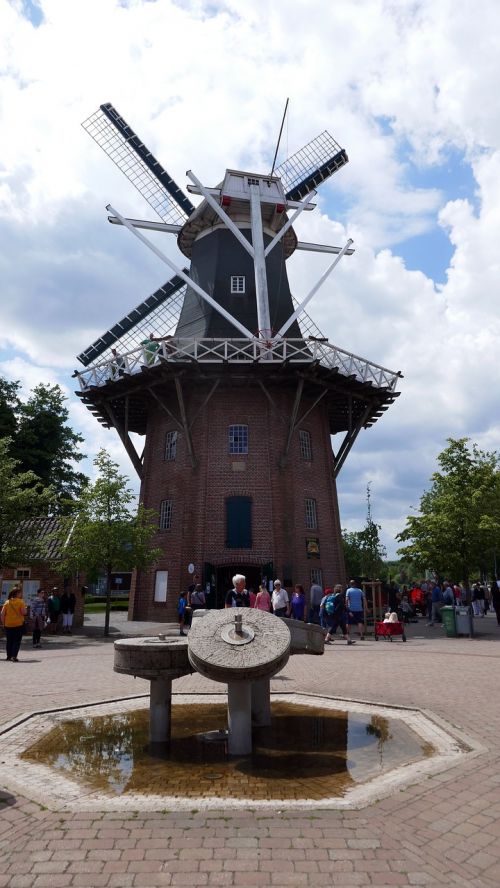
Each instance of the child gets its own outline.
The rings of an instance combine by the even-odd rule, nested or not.
[[[179,598],[178,605],[179,627],[180,631],[179,634],[184,637],[187,634],[184,632],[185,622],[185,610],[187,602],[186,595],[186,591],[181,591]]]

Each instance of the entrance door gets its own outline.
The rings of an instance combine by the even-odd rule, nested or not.
[[[225,597],[227,592],[233,587],[232,578],[235,574],[243,574],[246,578],[246,586],[247,590],[253,589],[256,594],[258,591],[259,585],[262,579],[262,570],[260,566],[244,564],[237,565],[229,564],[217,567],[216,572],[216,608],[223,608],[225,605]]]

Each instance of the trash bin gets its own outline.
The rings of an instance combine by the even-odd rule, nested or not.
[[[463,635],[473,636],[474,632],[474,628],[472,611],[472,607],[468,605],[455,607],[455,614],[456,634]]]
[[[457,637],[457,631],[455,615],[455,607],[448,605],[442,607],[440,612],[444,628],[445,628],[447,637]]]

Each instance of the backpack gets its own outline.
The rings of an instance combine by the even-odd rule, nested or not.
[[[340,611],[342,607],[341,597],[340,593],[333,593],[328,595],[325,602],[325,610],[328,615],[332,615],[336,612]]]

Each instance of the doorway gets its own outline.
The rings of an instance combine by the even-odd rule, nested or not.
[[[226,593],[233,587],[232,578],[237,573],[244,575],[246,578],[246,586],[247,590],[253,589],[256,594],[258,592],[259,584],[265,579],[267,585],[272,578],[272,570],[265,571],[264,568],[268,568],[272,565],[239,564],[241,565],[228,564],[219,566],[215,569],[216,581],[215,607],[224,609]]]

